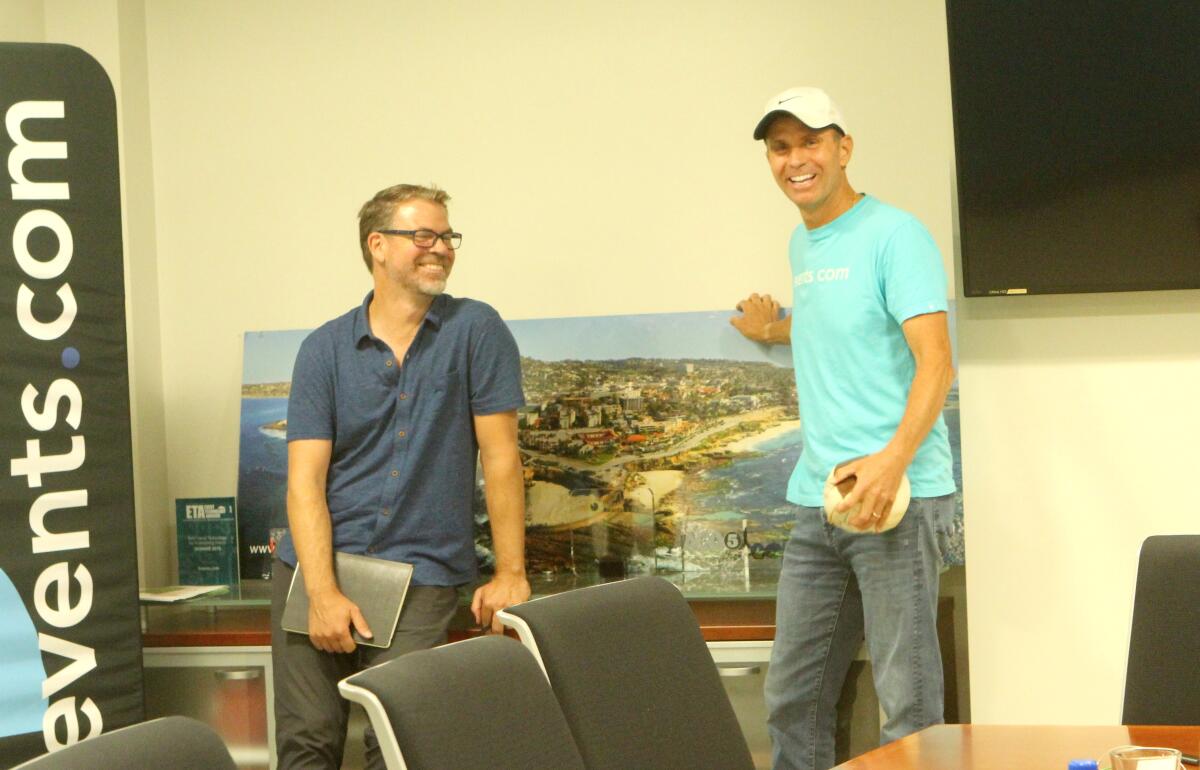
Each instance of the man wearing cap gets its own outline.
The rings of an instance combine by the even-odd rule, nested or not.
[[[288,405],[288,535],[279,544],[273,569],[272,647],[278,768],[338,768],[342,763],[349,704],[338,694],[337,681],[368,666],[443,642],[458,605],[458,589],[478,578],[472,507],[477,456],[482,467],[495,557],[495,576],[475,591],[471,608],[478,623],[500,631],[494,612],[530,597],[524,564],[524,484],[518,448],[516,410],[524,404],[518,348],[506,325],[488,304],[443,293],[462,237],[449,226],[445,191],[416,185],[398,185],[379,191],[359,212],[359,245],[374,287],[359,306],[320,327],[306,338],[297,354]],[[377,638],[391,629],[368,628],[359,607],[341,592],[332,566],[335,551],[412,563],[413,575],[390,647],[357,646],[351,632]],[[299,563],[309,600],[308,635],[285,632],[279,624],[290,581]],[[383,758],[373,734],[367,731],[367,766],[382,769]]]
[[[947,321],[947,283],[941,255],[929,233],[914,217],[852,188],[845,172],[854,147],[841,111],[821,89],[802,87],[783,92],[770,100],[752,136],[765,142],[767,160],[778,187],[799,209],[803,222],[793,233],[788,247],[793,279],[793,315],[780,319],[780,305],[769,296],[752,295],[740,303],[733,325],[750,340],[792,346],[804,446],[787,488],[787,500],[799,506],[779,577],[775,639],[766,688],[775,770],[821,770],[833,766],[836,706],[845,677],[865,633],[879,702],[886,716],[880,740],[890,741],[943,720],[943,680],[936,628],[939,562],[938,534],[953,521],[954,491],[948,436],[940,413],[954,377]],[[826,478],[835,484],[853,479],[854,485],[835,513],[851,513],[847,530],[833,526],[821,509]],[[907,473],[912,500],[895,528],[882,530]]]

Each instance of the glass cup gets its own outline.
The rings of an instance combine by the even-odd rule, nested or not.
[[[1145,747],[1126,746],[1110,750],[1110,757],[1112,770],[1181,770],[1181,751],[1173,748]]]

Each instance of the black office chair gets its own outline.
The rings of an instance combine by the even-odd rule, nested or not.
[[[365,707],[389,770],[458,770],[487,767],[491,770],[584,770],[584,766],[551,689],[533,657],[517,641],[501,636],[486,636],[407,654],[342,680],[338,688],[344,697]]]
[[[1200,725],[1200,535],[1149,536],[1144,542],[1140,554],[1129,649],[1122,722],[1126,724],[1153,725]]]
[[[14,770],[132,770],[236,770],[236,766],[221,738],[206,724],[184,716],[168,716],[117,729],[79,742],[49,754],[40,756],[18,766]]]
[[[755,765],[694,615],[678,588],[659,577],[642,577],[574,590],[526,602],[498,613],[503,623],[513,628],[543,666],[588,770],[753,770]]]

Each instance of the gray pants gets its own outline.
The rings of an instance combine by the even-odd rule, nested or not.
[[[338,681],[359,671],[415,650],[426,649],[445,642],[448,628],[457,608],[458,592],[456,587],[410,586],[391,645],[387,648],[360,646],[352,653],[328,653],[315,648],[306,635],[282,631],[280,619],[294,570],[277,559],[273,562],[271,623],[277,759],[279,770],[309,769],[336,770],[342,763],[350,705],[337,691]],[[385,767],[373,730],[366,730],[366,755],[369,768],[381,770]]]

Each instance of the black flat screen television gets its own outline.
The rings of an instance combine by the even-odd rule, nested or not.
[[[957,175],[957,204],[965,296],[1126,291],[1200,288],[1200,0],[946,0]]]

